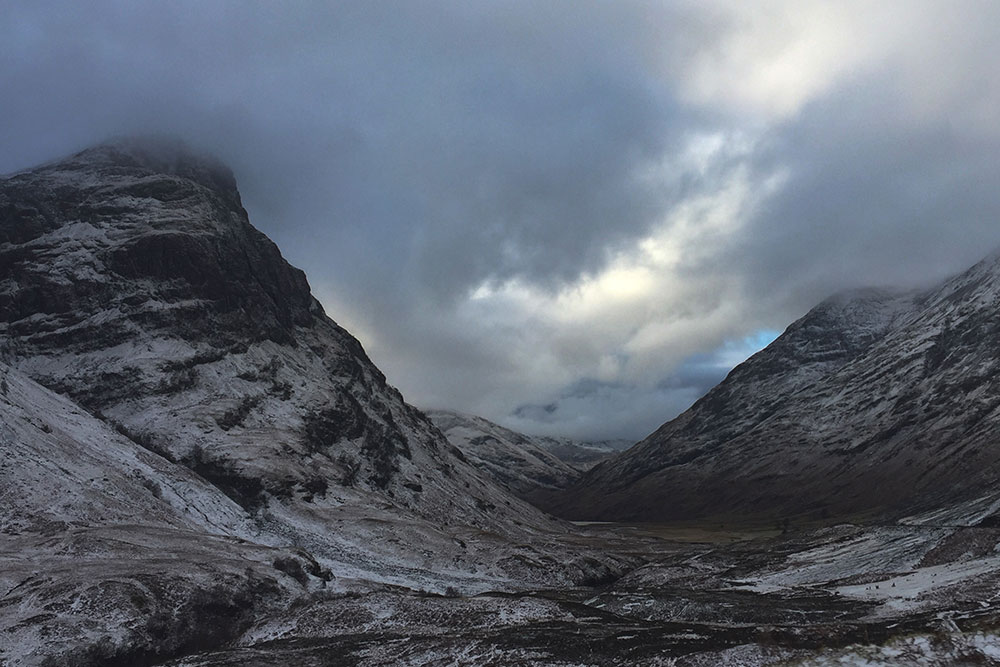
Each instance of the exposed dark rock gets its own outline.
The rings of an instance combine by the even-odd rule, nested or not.
[[[422,484],[416,477],[422,468],[460,470],[458,479],[406,496],[405,507],[437,516],[479,515],[476,497],[497,493],[445,447],[442,435],[389,385],[355,338],[331,321],[311,294],[304,274],[284,261],[276,246],[250,224],[231,172],[225,166],[170,140],[121,140],[0,180],[0,332],[10,343],[9,358],[29,375],[143,438],[173,460],[186,462],[250,511],[263,506],[267,497],[296,498],[291,488],[316,488],[316,478],[394,497],[394,490]],[[196,461],[190,454],[197,446],[212,454]],[[491,524],[514,518],[513,510],[505,520],[500,512],[490,513]],[[326,496],[316,491],[305,492],[312,501]]]

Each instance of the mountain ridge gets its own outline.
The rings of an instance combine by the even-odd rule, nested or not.
[[[471,462],[512,493],[538,507],[545,508],[552,494],[566,487],[581,474],[606,458],[630,445],[629,441],[604,441],[590,442],[544,436],[532,436],[509,429],[482,417],[451,410],[428,410],[426,414],[452,444],[462,452]]]
[[[959,500],[985,490],[998,473],[986,432],[1000,435],[1000,390],[988,378],[998,362],[988,345],[1000,327],[992,311],[1000,301],[1000,255],[993,253],[973,267],[935,287],[919,290],[857,290],[830,297],[790,326],[775,342],[737,367],[724,380],[678,418],[666,423],[633,449],[599,465],[568,488],[549,509],[570,518],[644,520],[739,516],[768,518],[840,516],[879,512],[897,516],[914,507]],[[962,434],[960,425],[966,410],[982,422],[983,434]],[[947,405],[951,412],[944,416],[933,404]],[[971,437],[980,449],[969,455]]]
[[[332,542],[324,521],[341,522],[346,507],[365,508],[374,519],[392,514],[519,537],[540,530],[564,531],[563,525],[496,487],[462,459],[422,413],[408,405],[368,358],[359,342],[328,317],[311,293],[304,273],[286,263],[276,246],[250,224],[231,172],[218,161],[195,154],[180,143],[129,139],[92,148],[0,180],[0,327],[5,344],[1,355],[15,370],[68,397],[160,457],[184,465],[222,490],[273,540],[293,539],[315,550],[318,558],[358,560],[371,548]],[[504,575],[491,564],[489,577]]]

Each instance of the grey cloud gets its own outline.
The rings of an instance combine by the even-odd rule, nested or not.
[[[721,264],[741,272],[754,300],[785,312],[801,311],[838,289],[868,285],[922,285],[968,267],[1000,243],[1000,199],[996,185],[1000,182],[1000,135],[970,134],[944,117],[915,125],[905,117],[905,104],[891,82],[880,76],[838,90],[813,104],[806,114],[772,132],[769,151],[755,157],[764,165],[783,164],[789,169],[790,181],[752,218],[719,259]]]
[[[517,422],[523,428],[593,436],[641,435],[698,397],[718,376],[710,349],[681,365],[657,387],[624,378],[581,392],[591,371],[565,368],[565,392],[551,390],[551,366],[524,364],[553,331],[529,321],[526,329],[470,320],[461,305],[476,286],[515,280],[550,293],[598,271],[690,197],[711,193],[741,168],[757,186],[768,174],[785,169],[789,180],[736,231],[684,257],[677,275],[698,287],[677,311],[690,320],[714,311],[733,313],[726,322],[705,325],[705,346],[763,327],[781,328],[830,291],[859,284],[914,283],[958,270],[1000,242],[995,84],[991,65],[1000,10],[991,3],[958,3],[948,9],[950,32],[935,33],[935,4],[907,3],[899,25],[926,19],[929,41],[843,78],[790,117],[770,122],[736,108],[680,102],[686,67],[746,28],[719,3],[574,2],[138,2],[8,2],[0,29],[0,173],[28,166],[118,134],[170,132],[218,155],[235,169],[251,217],[308,276],[336,318],[360,335],[388,376],[419,404],[476,411],[496,420],[520,404],[557,405],[557,410]],[[735,130],[758,137],[751,154],[734,151],[701,172],[666,169],[650,177],[651,166],[672,163],[692,133]],[[914,117],[912,91],[932,95],[941,89],[926,117]],[[580,335],[568,357],[619,353],[622,344],[594,352]],[[714,290],[723,277],[731,292]]]
[[[636,67],[641,55],[630,41],[648,12],[633,4],[612,11],[601,3],[538,6],[531,3],[293,3],[286,9],[242,3],[108,3],[41,8],[20,3],[8,25],[1,90],[7,102],[2,140],[8,170],[112,135],[154,130],[176,132],[232,161],[262,227],[280,237],[288,226],[289,245],[305,264],[322,264],[314,248],[346,242],[357,251],[339,259],[380,255],[386,260],[374,269],[357,260],[337,280],[401,282],[386,266],[414,272],[423,288],[441,299],[463,293],[471,283],[520,275],[542,282],[568,280],[601,265],[611,245],[643,233],[659,209],[661,194],[637,182],[635,170],[661,153],[675,134],[679,112],[666,92],[652,89]],[[300,242],[304,225],[319,238]]]
[[[375,283],[379,301],[399,295],[391,307],[359,313],[379,324],[418,297],[445,303],[483,280],[519,277],[555,284],[601,266],[611,248],[645,231],[658,210],[662,194],[637,182],[635,170],[662,152],[675,133],[677,110],[667,92],[654,90],[641,75],[639,45],[629,43],[651,13],[638,4],[611,9],[602,3],[538,6],[533,3],[293,3],[284,9],[244,3],[64,3],[44,8],[17,3],[0,48],[5,63],[0,88],[7,103],[0,143],[5,149],[1,171],[22,167],[113,135],[153,131],[174,132],[221,155],[235,167],[255,221],[309,271],[363,295]]]
[[[622,382],[610,382],[584,377],[567,387],[552,401],[542,404],[526,404],[519,406],[503,420],[512,426],[543,434],[560,435],[592,440],[619,438],[638,440],[652,432],[664,422],[688,408],[692,403],[725,378],[730,369],[723,359],[728,349],[724,349],[694,355],[686,360],[668,376],[650,388]]]
[[[567,396],[546,404],[521,406],[516,412],[499,420],[508,427],[540,435],[561,436],[583,440],[628,439],[637,441],[650,433],[667,419],[689,407],[700,395],[700,388],[679,386],[670,388],[620,385],[603,387],[591,394]]]

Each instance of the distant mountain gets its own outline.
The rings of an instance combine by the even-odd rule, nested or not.
[[[452,411],[432,410],[426,414],[457,449],[472,463],[513,494],[541,508],[546,509],[555,492],[568,486],[583,472],[599,462],[628,447],[632,442],[623,440],[592,442],[579,442],[568,439],[526,435],[506,428],[480,417]]]
[[[859,290],[828,299],[792,325],[774,343],[733,370],[726,379],[689,409],[630,450],[595,467],[564,491],[554,506],[557,512],[570,518],[659,521],[705,517],[765,517],[772,518],[902,514],[988,494],[1000,478],[1000,268],[1000,257],[995,255],[933,289],[918,291]]]
[[[537,501],[540,494],[563,488],[579,475],[580,471],[572,467],[542,447],[537,439],[512,431],[480,417],[447,411],[428,411],[427,415],[449,440],[473,465],[486,472],[496,481],[516,495],[530,502]]]
[[[561,460],[580,471],[586,471],[608,458],[631,447],[635,442],[631,440],[617,439],[593,441],[576,441],[571,439],[543,437],[538,439],[539,446],[554,455]]]

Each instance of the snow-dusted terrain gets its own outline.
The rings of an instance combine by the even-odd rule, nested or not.
[[[594,468],[562,494],[558,512],[579,519],[637,519],[650,520],[737,515],[773,519],[820,519],[830,516],[900,516],[916,509],[934,509],[992,492],[1000,475],[1000,356],[996,342],[1000,333],[1000,257],[994,255],[936,288],[918,292],[859,290],[829,299],[789,327],[774,343],[733,370],[726,379],[688,410],[629,451]]]
[[[62,162],[12,176],[0,185],[0,207],[14,211],[4,229],[0,260],[5,270],[0,285],[0,328],[11,364],[42,384],[68,396],[149,448],[210,476],[225,477],[232,496],[248,510],[267,509],[275,499],[313,514],[349,504],[389,504],[439,523],[450,519],[501,532],[515,530],[513,520],[550,527],[551,522],[524,504],[500,494],[461,459],[422,414],[406,405],[366,356],[358,342],[324,315],[301,273],[283,261],[276,247],[249,224],[231,175],[225,167],[168,146],[121,143],[91,149]],[[324,491],[319,480],[339,480],[331,494]]]
[[[564,488],[582,472],[560,459],[545,447],[552,439],[530,437],[500,426],[483,418],[450,411],[437,410],[425,413],[456,448],[460,450],[469,461],[514,494],[535,504],[543,504],[542,499],[553,491]]]
[[[432,421],[402,400],[351,336],[325,315],[304,279],[248,221],[229,169],[171,142],[119,141],[0,180],[0,666],[95,666],[544,665],[993,664],[1000,658],[1000,536],[995,448],[1000,394],[994,388],[999,262],[992,258],[936,290],[920,293],[863,291],[825,301],[693,407],[638,447],[577,478],[586,461],[559,460],[574,443],[524,436],[476,418],[439,412]],[[519,497],[562,493],[563,509],[585,515],[639,518],[714,515],[694,523],[575,525],[546,515]],[[790,512],[812,493],[806,512]]]
[[[309,584],[312,569],[340,582],[354,580],[433,591],[505,590],[598,577],[619,562],[553,547],[553,538],[571,529],[496,486],[454,449],[424,415],[406,404],[366,356],[359,343],[324,314],[301,273],[283,261],[276,247],[249,224],[230,171],[171,142],[119,141],[0,180],[0,355],[4,362],[3,548],[27,568],[6,569],[6,610],[37,574],[38,561],[74,551],[76,535],[94,536],[109,564],[122,557],[142,570],[161,546],[171,563],[205,558],[210,571],[228,559],[211,556],[212,544],[253,543],[253,550],[292,549],[303,555],[282,564]],[[9,658],[11,664],[31,664],[41,656],[76,649],[58,632],[64,617],[44,611],[49,590],[42,585],[29,623],[19,614],[1,617],[9,637],[23,631],[59,639]],[[100,640],[124,653],[147,651],[150,640],[111,633]],[[107,627],[130,626],[138,611],[108,609]],[[200,587],[205,572],[189,563],[192,575],[185,585]],[[138,546],[113,536],[117,530],[135,536]],[[180,639],[160,653],[183,650]]]

